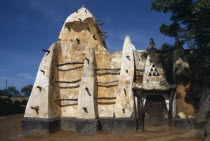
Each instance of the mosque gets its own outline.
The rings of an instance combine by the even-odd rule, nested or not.
[[[100,131],[106,131],[113,134],[129,134],[143,131],[145,126],[166,125],[172,128],[177,128],[189,130],[193,127],[194,111],[193,106],[185,101],[187,85],[177,84],[176,81],[168,81],[166,68],[162,62],[162,57],[155,44],[153,39],[150,39],[147,50],[136,50],[128,35],[125,37],[124,44],[121,51],[113,52],[108,52],[105,40],[107,34],[99,28],[103,24],[98,20],[83,6],[77,10],[67,18],[63,25],[57,41],[51,45],[49,49],[42,49],[45,53],[39,67],[31,95],[29,99],[21,126],[21,135],[51,134],[60,130],[73,131],[78,135],[92,135],[96,134]],[[173,74],[172,78],[176,80],[176,74],[180,66],[184,66],[187,70],[190,64],[180,59],[173,64]]]

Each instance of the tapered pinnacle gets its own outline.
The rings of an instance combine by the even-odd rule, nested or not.
[[[156,48],[156,46],[153,38],[150,38],[149,47],[150,48]]]

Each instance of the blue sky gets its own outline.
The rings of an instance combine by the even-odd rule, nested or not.
[[[163,23],[167,24],[170,23],[170,15],[156,12],[150,10],[151,3],[155,0],[1,0],[0,9],[0,89],[5,88],[5,81],[8,80],[8,86],[14,86],[19,89],[23,86],[34,83],[39,64],[44,54],[41,49],[47,49],[53,43],[57,41],[58,37],[57,32],[60,32],[62,26],[61,22],[65,20],[70,14],[74,12],[74,9],[79,9],[84,4],[87,9],[94,15],[96,19],[100,19],[105,23],[102,27],[102,30],[107,32],[109,37],[106,40],[107,46],[109,51],[118,51],[122,49],[123,42],[126,35],[129,35],[133,44],[135,45],[136,49],[145,49],[148,47],[149,39],[154,38],[157,48],[158,48],[164,43],[174,43],[174,39],[165,36],[160,33],[158,28]]]

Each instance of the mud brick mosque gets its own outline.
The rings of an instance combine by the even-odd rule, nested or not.
[[[58,41],[52,44],[48,50],[42,50],[46,52],[40,64],[32,92],[25,111],[24,119],[21,124],[21,135],[42,134],[50,134],[60,130],[73,131],[78,135],[91,135],[96,134],[100,131],[105,131],[114,134],[121,134],[134,133],[143,131],[145,126],[152,125],[167,125],[171,128],[176,128],[188,130],[193,127],[194,114],[194,110],[193,106],[185,101],[186,93],[186,89],[188,89],[190,84],[184,85],[169,82],[166,77],[166,73],[161,60],[161,55],[156,47],[153,39],[150,39],[147,50],[136,50],[129,37],[125,36],[124,44],[121,51],[111,52],[107,50],[105,39],[107,37],[105,32],[100,29],[100,20],[96,20],[92,14],[84,6],[67,17],[60,32]],[[174,63],[173,68],[174,72],[173,79],[176,79],[176,75],[180,65],[185,66],[189,70],[189,64],[181,59]]]

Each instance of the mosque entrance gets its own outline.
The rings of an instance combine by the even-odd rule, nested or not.
[[[173,114],[174,110],[173,107],[173,103],[175,95],[175,90],[176,89],[172,88],[168,90],[147,90],[140,88],[133,88],[134,92],[134,96],[136,97],[137,117],[138,118],[137,127],[138,131],[143,131],[145,126],[157,126],[168,125],[170,129],[171,128],[173,124]]]
[[[146,125],[150,125],[154,126],[167,124],[167,120],[168,112],[165,100],[163,96],[161,95],[149,95],[146,97],[146,101],[144,107],[144,112],[145,118],[144,116],[145,124]]]

